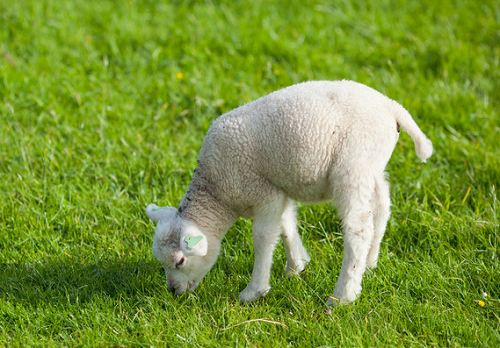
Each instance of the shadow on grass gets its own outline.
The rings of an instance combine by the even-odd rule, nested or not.
[[[93,260],[93,262],[61,260],[57,259],[32,263],[6,263],[0,264],[0,294],[5,300],[14,299],[19,302],[54,304],[67,303],[85,303],[104,297],[112,298],[125,297],[134,298],[149,296],[166,291],[166,284],[163,271],[157,262],[140,260]]]

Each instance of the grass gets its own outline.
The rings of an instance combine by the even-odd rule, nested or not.
[[[0,0],[0,347],[37,346],[291,346],[302,347],[337,346],[500,346],[500,243],[499,218],[500,156],[498,148],[500,97],[500,11],[496,1],[359,1],[355,0],[290,2],[284,1],[112,1]],[[275,253],[271,293],[251,306],[240,304],[237,296],[249,280],[252,264],[251,221],[239,220],[226,236],[219,261],[194,293],[175,298],[168,292],[162,271],[151,252],[153,225],[144,214],[146,204],[177,205],[186,189],[206,130],[218,115],[276,89],[305,80],[346,78],[368,84],[405,105],[435,145],[435,155],[424,165],[418,163],[410,137],[403,133],[389,165],[393,212],[383,244],[378,268],[366,274],[360,299],[329,314],[322,304],[333,291],[342,260],[342,237],[334,208],[329,204],[299,207],[300,229],[313,260],[301,277],[288,279],[281,274],[286,260],[282,245]]]

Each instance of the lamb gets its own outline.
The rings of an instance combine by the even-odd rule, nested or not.
[[[198,163],[187,191],[178,208],[149,205],[146,209],[147,215],[157,223],[152,247],[154,255],[163,264],[169,289],[177,295],[194,290],[214,264],[220,252],[221,240],[230,227],[240,217],[255,218],[252,231],[255,257],[254,266],[249,284],[239,295],[242,302],[251,302],[265,295],[270,290],[269,281],[273,250],[280,236],[284,243],[287,261],[286,270],[289,275],[296,275],[303,271],[310,259],[298,233],[294,201],[312,203],[332,200],[342,221],[344,240],[344,256],[338,281],[327,305],[352,302],[360,295],[362,278],[367,267],[377,267],[379,248],[390,214],[389,186],[384,177],[384,171],[397,142],[400,127],[410,134],[414,142],[417,156],[424,162],[432,155],[432,143],[419,128],[410,115],[401,105],[368,86],[351,81],[338,81],[314,81],[301,83],[282,89],[232,110],[216,119],[210,128],[200,150]]]

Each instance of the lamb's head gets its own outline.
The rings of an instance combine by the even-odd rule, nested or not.
[[[151,219],[157,223],[152,247],[153,253],[159,262],[161,262],[165,271],[169,290],[179,295],[188,290],[190,291],[194,290],[206,274],[212,267],[216,260],[219,251],[212,249],[219,249],[217,243],[209,246],[210,242],[194,223],[183,219],[179,214],[177,209],[172,207],[158,207],[151,203],[146,209],[146,213]]]

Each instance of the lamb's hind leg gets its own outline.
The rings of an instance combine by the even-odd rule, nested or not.
[[[340,199],[338,209],[343,222],[344,244],[344,254],[341,271],[334,292],[334,296],[329,299],[326,305],[331,305],[338,302],[343,303],[348,303],[354,301],[361,292],[361,286],[362,278],[366,268],[367,255],[371,245],[373,236],[373,221],[370,202],[371,197],[373,193],[373,185],[370,183],[365,183],[357,181],[358,183],[344,188]]]
[[[284,211],[281,218],[281,236],[284,244],[287,260],[286,271],[289,276],[296,275],[303,271],[310,260],[310,257],[304,247],[297,229],[297,223],[295,207],[292,200],[288,200]]]
[[[381,241],[385,232],[387,222],[390,216],[390,200],[389,185],[382,175],[375,180],[375,188],[371,203],[373,212],[374,230],[374,235],[370,249],[367,258],[367,267],[372,268],[376,268],[378,259]]]
[[[242,302],[252,302],[265,295],[270,290],[269,282],[272,259],[274,248],[278,240],[280,233],[281,219],[285,206],[284,199],[281,195],[277,195],[271,202],[259,208],[255,213],[255,218],[252,231],[254,248],[255,260],[252,275],[248,286],[240,293],[239,297]]]

